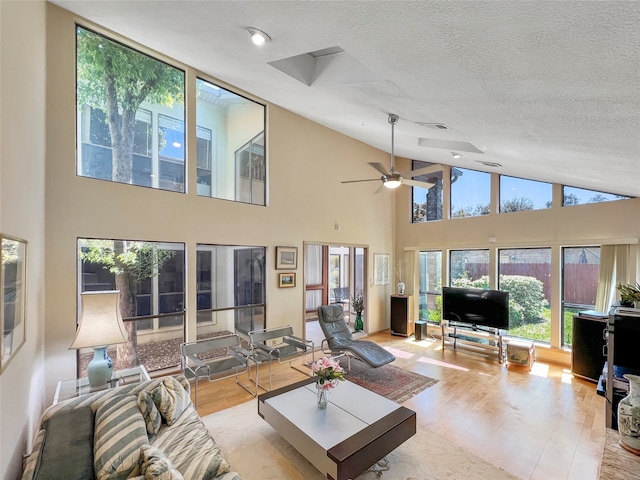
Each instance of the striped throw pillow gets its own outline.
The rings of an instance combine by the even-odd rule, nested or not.
[[[132,395],[122,395],[109,398],[99,406],[96,412],[94,438],[94,464],[97,480],[117,480],[129,478],[140,474],[141,446],[148,444],[147,430],[144,419],[138,407],[136,396]]]
[[[141,448],[143,460],[141,469],[145,476],[145,479],[168,480],[184,480],[184,478],[179,471],[175,469],[171,462],[161,450],[151,445],[146,445]]]
[[[174,377],[167,377],[164,381],[155,387],[150,393],[152,399],[163,418],[169,426],[175,423],[186,408],[191,404],[191,400],[189,394]]]
[[[148,434],[153,435],[157,434],[161,426],[162,418],[148,391],[141,391],[137,397],[138,406],[144,418]]]

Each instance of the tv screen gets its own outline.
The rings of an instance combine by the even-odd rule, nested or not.
[[[509,330],[509,293],[505,291],[468,288],[448,287],[443,287],[442,296],[442,311],[443,319],[454,322],[460,322],[480,326]]]

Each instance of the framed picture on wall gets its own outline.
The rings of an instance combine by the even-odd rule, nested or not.
[[[276,246],[276,269],[297,269],[297,247],[292,247]]]
[[[0,286],[2,294],[0,299],[2,336],[2,342],[0,346],[0,374],[11,359],[25,342],[26,329],[25,325],[26,281],[27,241],[4,235],[0,235],[1,244],[0,249],[2,261],[0,276]]]
[[[390,254],[374,254],[374,285],[389,285],[389,266]]]
[[[295,287],[296,283],[296,274],[294,273],[280,273],[279,276],[279,287],[282,288]]]

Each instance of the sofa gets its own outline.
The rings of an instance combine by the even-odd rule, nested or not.
[[[41,416],[40,427],[32,451],[26,458],[22,480],[92,480],[117,480],[131,478],[138,480],[154,479],[163,480],[240,480],[239,475],[231,469],[214,439],[201,420],[191,400],[189,382],[182,374],[153,379],[135,384],[122,386],[67,400],[48,407]]]

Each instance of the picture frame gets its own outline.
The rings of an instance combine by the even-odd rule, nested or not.
[[[276,269],[297,269],[297,247],[276,246]]]
[[[389,285],[389,268],[390,254],[374,254],[374,285]]]
[[[280,273],[279,276],[279,288],[291,288],[296,286],[296,274],[292,272],[288,272],[290,273]]]
[[[26,319],[25,308],[26,304],[27,248],[27,241],[0,233],[0,251],[1,255],[0,282],[0,322],[2,329],[2,340],[0,346],[0,373],[2,373],[10,361],[20,349],[26,340]]]

